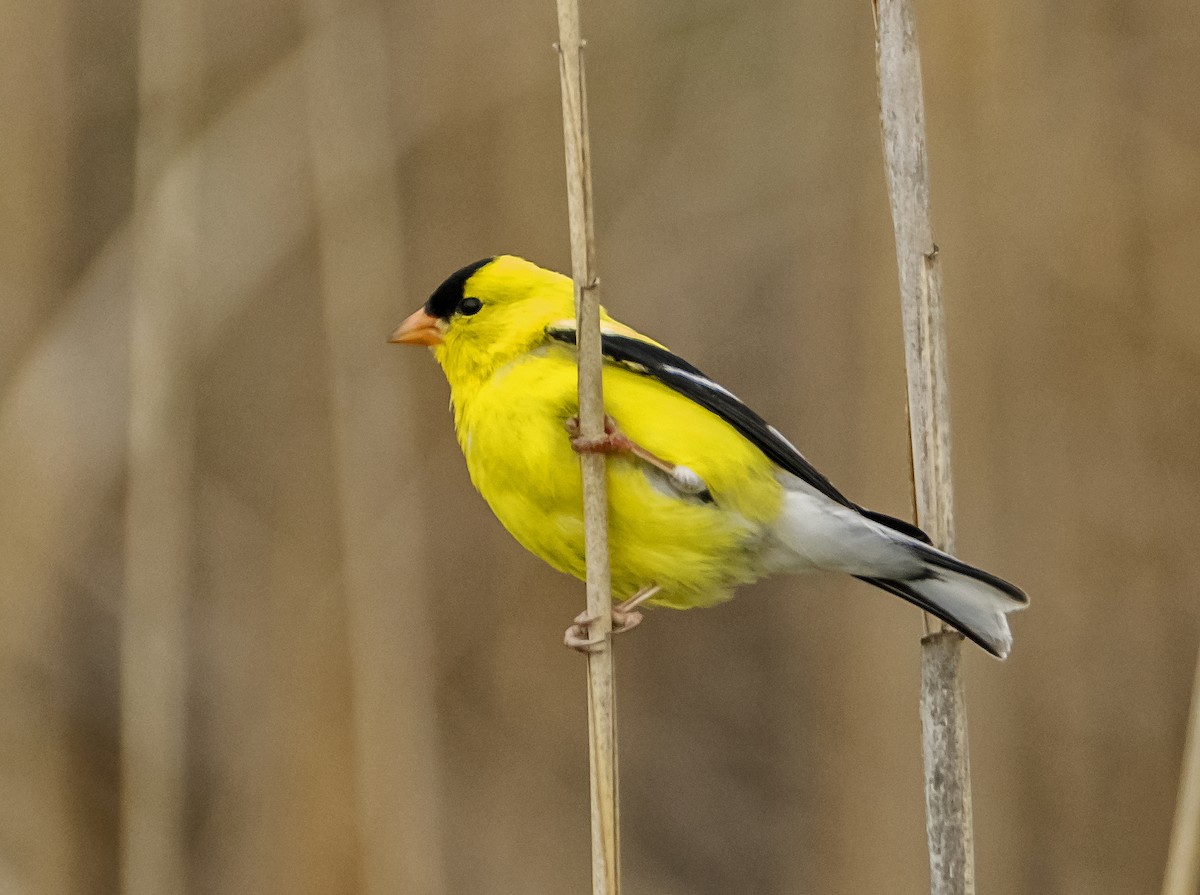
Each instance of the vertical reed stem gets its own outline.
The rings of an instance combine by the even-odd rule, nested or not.
[[[410,421],[416,414],[408,387],[371,358],[372,330],[404,292],[400,252],[403,229],[395,170],[395,142],[388,112],[389,71],[383,7],[332,0],[305,0],[302,6],[307,27],[308,113],[325,338],[329,354],[334,454],[349,639],[355,741],[358,838],[362,854],[357,890],[365,895],[436,895],[447,892],[434,686],[430,679],[433,649],[427,601],[430,585],[420,549],[426,533],[410,521],[421,518],[418,492],[407,494],[406,527],[397,530],[393,482],[396,454],[411,463],[416,447]],[[409,549],[396,550],[397,536]]]
[[[952,551],[954,536],[945,333],[940,291],[941,282],[937,248],[932,238],[922,85],[915,16],[911,0],[873,0],[876,30],[877,69],[883,139],[900,281],[908,387],[908,401],[917,520],[938,547]],[[926,615],[922,643],[921,712],[932,895],[971,895],[974,891],[972,812],[964,694],[960,668],[961,635]]]
[[[1200,889],[1200,656],[1198,659],[1193,689],[1188,730],[1185,742],[1178,798],[1162,895],[1195,895]]]
[[[124,599],[121,615],[121,886],[122,895],[182,895],[186,887],[184,808],[186,785],[187,608],[192,572],[194,386],[192,360],[200,262],[196,234],[200,213],[200,172],[196,160],[181,159],[194,128],[203,71],[200,58],[203,19],[193,5],[179,0],[155,0],[142,4],[139,39],[139,99],[142,112],[138,128],[134,220],[135,253],[131,307],[129,446]]]
[[[590,633],[604,638],[604,645],[588,657],[588,712],[589,716],[593,895],[619,894],[618,787],[614,668],[611,644],[611,595],[607,530],[607,501],[604,456],[597,454],[581,455],[587,566],[587,613],[594,620]],[[573,280],[575,284],[579,364],[579,411],[581,433],[585,438],[603,435],[602,363],[599,318],[599,282],[596,272],[589,141],[578,0],[557,0],[559,31],[558,49],[562,98]]]

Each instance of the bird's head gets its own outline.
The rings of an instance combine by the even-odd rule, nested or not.
[[[475,262],[453,273],[434,291],[424,306],[408,317],[390,337],[394,343],[430,346],[451,383],[479,381],[545,339],[545,330],[550,324],[574,317],[574,291],[571,279],[515,256],[503,255]]]

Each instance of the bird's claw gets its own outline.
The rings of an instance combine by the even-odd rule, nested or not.
[[[582,435],[579,417],[574,415],[565,421],[564,426],[569,436],[573,449],[578,453],[600,453],[609,454],[634,451],[635,445],[619,428],[611,416],[604,415],[604,434],[596,437],[586,437]]]
[[[589,627],[598,619],[585,610],[578,615],[564,633],[564,645],[583,653],[590,654],[600,651],[605,645],[607,638],[592,639]],[[611,611],[611,634],[622,633],[636,627],[643,619],[643,614],[633,609],[627,610],[615,605]]]
[[[564,645],[585,654],[591,654],[599,651],[605,646],[606,638],[592,639],[590,635],[590,626],[597,619],[584,611],[577,616],[572,624],[565,629],[564,640]]]
[[[644,617],[641,612],[634,610],[623,610],[619,607],[614,607],[612,611],[612,633],[621,633],[626,632],[637,626],[643,621]]]

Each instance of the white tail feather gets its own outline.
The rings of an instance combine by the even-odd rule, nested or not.
[[[816,568],[849,573],[912,602],[943,619],[1001,659],[1007,656],[1013,644],[1006,615],[1027,605],[1025,595],[1013,585],[961,561],[888,524],[886,517],[869,518],[852,506],[842,505],[792,478],[786,478],[785,507],[773,529],[774,549],[766,555],[766,565],[772,570],[803,571]]]
[[[950,623],[975,639],[983,641],[999,658],[1006,658],[1012,648],[1012,636],[1006,617],[1007,613],[1024,608],[1024,604],[988,583],[958,572],[934,567],[929,570],[932,577],[901,582],[950,619]]]

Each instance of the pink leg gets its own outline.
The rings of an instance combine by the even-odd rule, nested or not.
[[[612,417],[606,415],[604,421],[605,431],[603,436],[586,438],[579,434],[579,420],[577,416],[569,418],[565,424],[573,449],[578,453],[602,453],[607,454],[628,453],[659,469],[668,475],[679,489],[687,493],[696,494],[706,490],[707,486],[699,476],[688,467],[670,463],[642,447],[624,434]]]

